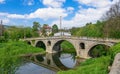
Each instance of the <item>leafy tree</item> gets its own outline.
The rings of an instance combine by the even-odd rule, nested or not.
[[[104,33],[105,37],[118,38],[120,38],[120,0],[116,3],[117,4],[112,5],[110,9],[109,8],[109,12],[108,10],[104,16],[103,17],[105,21],[106,19],[106,24],[104,26]]]
[[[41,26],[39,23],[40,22],[33,22],[33,31],[37,31],[40,30]]]
[[[42,34],[43,36],[47,36],[46,31],[47,30],[45,30],[48,25],[49,24],[43,24],[42,30]]]
[[[55,23],[52,27],[52,32],[54,33],[58,32],[58,27]]]

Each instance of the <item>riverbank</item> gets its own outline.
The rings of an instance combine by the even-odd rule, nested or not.
[[[21,59],[20,61],[19,56],[25,54],[29,55],[35,53],[42,52],[43,54],[44,50],[40,48],[32,47],[33,46],[26,44],[28,43],[20,42],[9,42],[5,43],[0,43],[0,61],[1,59],[0,64],[0,72],[3,72],[1,73],[5,74],[9,73],[14,74],[16,67],[20,65],[17,63],[21,62]],[[109,49],[110,51],[108,55],[107,56],[103,56],[98,58],[93,58],[89,59],[84,62],[82,62],[75,70],[61,71],[57,73],[59,74],[108,74],[109,72],[109,68],[108,68],[112,63],[114,59],[114,56],[118,53],[120,52],[120,43],[117,44]],[[66,45],[67,47],[67,44]]]
[[[120,43],[119,43],[113,46],[109,49],[110,51],[107,56],[103,56],[98,58],[93,58],[89,59],[84,62],[81,63],[75,70],[61,71],[56,74],[108,74],[110,69],[109,70],[109,65],[110,67],[113,62],[115,55],[120,52]]]
[[[10,41],[11,42],[4,43],[0,43],[0,72],[2,72],[4,74],[8,74],[9,73],[14,74],[14,69],[18,66],[16,65],[20,65],[18,63],[20,62],[20,58],[19,60],[20,56],[20,55],[27,54],[31,54],[40,52],[44,52],[44,50],[40,48],[37,48],[27,44],[27,43],[19,41],[14,42]]]

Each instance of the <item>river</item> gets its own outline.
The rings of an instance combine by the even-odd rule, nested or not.
[[[24,57],[24,62],[23,60],[17,69],[16,68],[15,74],[55,74],[59,71],[62,70],[66,70],[73,69],[78,65],[80,64],[80,59],[76,59],[75,56],[76,56],[74,52],[73,54],[67,53],[59,53],[53,54],[47,53],[43,55],[39,54],[25,58]]]

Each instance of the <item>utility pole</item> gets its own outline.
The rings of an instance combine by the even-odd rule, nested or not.
[[[0,36],[4,35],[3,34],[3,23],[1,19],[0,27],[0,31],[1,29],[0,33],[1,31]]]
[[[24,40],[26,38],[25,27],[25,23],[23,28],[24,30]]]
[[[62,16],[60,16],[60,33],[62,37]]]

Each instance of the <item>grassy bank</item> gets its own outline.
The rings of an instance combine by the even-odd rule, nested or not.
[[[120,43],[117,44],[109,49],[110,51],[110,53],[106,56],[101,56],[103,57],[89,59],[84,62],[82,62],[75,70],[61,71],[57,73],[59,74],[108,74],[109,70],[108,71],[108,66],[111,65],[113,60],[114,60],[114,56],[118,53],[120,53]]]
[[[108,68],[110,61],[110,57],[108,56],[99,58],[93,59],[91,59],[87,60],[79,65],[76,70],[62,71],[58,72],[58,74],[108,74]]]
[[[19,56],[23,54],[29,54],[41,52],[45,52],[44,51],[43,49],[33,47],[23,42],[9,42],[5,43],[0,43],[0,72],[3,74],[14,74],[14,70],[17,68],[15,67],[19,65],[18,64],[20,61]]]

